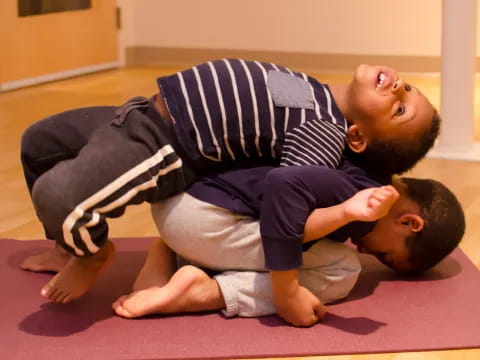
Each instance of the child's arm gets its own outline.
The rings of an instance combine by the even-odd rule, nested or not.
[[[273,297],[277,314],[289,323],[295,326],[311,326],[323,318],[327,311],[326,308],[317,297],[306,288],[300,285],[298,281],[298,270],[289,270],[285,271],[270,271],[272,283]]]
[[[359,192],[351,198],[340,204],[326,208],[316,209],[309,217],[305,225],[304,241],[309,241],[323,237],[352,221],[373,221],[385,216],[399,195],[393,187],[387,185],[386,187],[365,189]],[[288,270],[286,271],[271,271],[274,300],[278,315],[288,322],[296,326],[311,326],[326,314],[326,309],[316,297],[307,289],[299,285],[297,275],[297,270]]]
[[[305,224],[304,235],[304,242],[322,238],[350,222],[355,221],[375,221],[385,216],[399,195],[392,185],[367,189],[360,191],[349,199],[342,203],[337,205],[325,208],[319,208],[313,211],[309,216]]]

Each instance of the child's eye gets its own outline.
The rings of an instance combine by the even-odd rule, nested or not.
[[[399,116],[404,114],[405,112],[405,106],[404,104],[400,104],[396,112],[396,115]]]
[[[405,90],[406,92],[410,92],[411,90],[411,86],[409,84],[405,84]]]

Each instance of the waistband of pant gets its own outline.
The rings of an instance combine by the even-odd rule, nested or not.
[[[141,112],[154,123],[173,148],[178,155],[182,159],[185,176],[188,183],[196,177],[197,172],[192,165],[191,160],[188,154],[180,144],[175,131],[175,126],[173,122],[160,114],[155,105],[155,101],[157,94],[148,99],[144,97],[136,97],[129,100],[118,108],[115,113],[114,124],[121,125],[125,120],[125,119],[132,110],[136,110]]]
[[[152,120],[158,125],[162,128],[166,126],[172,130],[173,133],[173,125],[169,120],[164,118],[157,110],[155,106],[155,95],[154,95],[148,99],[148,105],[145,109],[144,113]]]
[[[174,127],[174,123],[169,119],[167,119],[160,114],[155,105],[155,97],[160,95],[156,94],[158,95],[154,95],[148,99],[148,106],[144,110],[144,114],[154,122],[164,134],[164,135],[168,136],[169,140],[175,151],[182,159],[183,164],[184,172],[190,175],[185,177],[192,179],[196,177],[197,172],[194,168],[190,162],[190,158],[181,145],[176,135]]]

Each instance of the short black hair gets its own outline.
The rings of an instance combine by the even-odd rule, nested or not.
[[[367,145],[365,151],[358,153],[353,152],[347,145],[344,153],[350,161],[371,173],[384,177],[388,177],[396,174],[399,175],[411,169],[418,161],[422,159],[433,146],[436,139],[439,133],[441,123],[441,119],[437,111],[434,109],[431,126],[422,133],[419,138],[405,139],[393,139],[387,142],[375,139]]]
[[[409,236],[406,240],[406,245],[409,251],[408,262],[411,269],[410,274],[419,274],[429,269],[437,264],[449,254],[457,247],[465,232],[465,219],[462,207],[455,195],[443,184],[435,180],[427,179],[401,178],[402,182],[407,186],[407,196],[417,203],[420,208],[420,215],[424,221],[424,226],[422,230]]]

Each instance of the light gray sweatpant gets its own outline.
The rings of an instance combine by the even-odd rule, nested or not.
[[[227,316],[255,317],[275,313],[270,275],[264,264],[264,256],[258,220],[247,216],[239,215],[220,207],[198,200],[185,192],[152,205],[152,214],[157,227],[164,241],[172,250],[192,264],[216,270],[224,271],[214,277],[218,283],[225,300],[226,308],[223,312]],[[322,239],[303,253],[303,264],[298,274],[300,284],[310,290],[325,304],[346,297],[356,283],[361,267],[355,251],[343,243]]]

